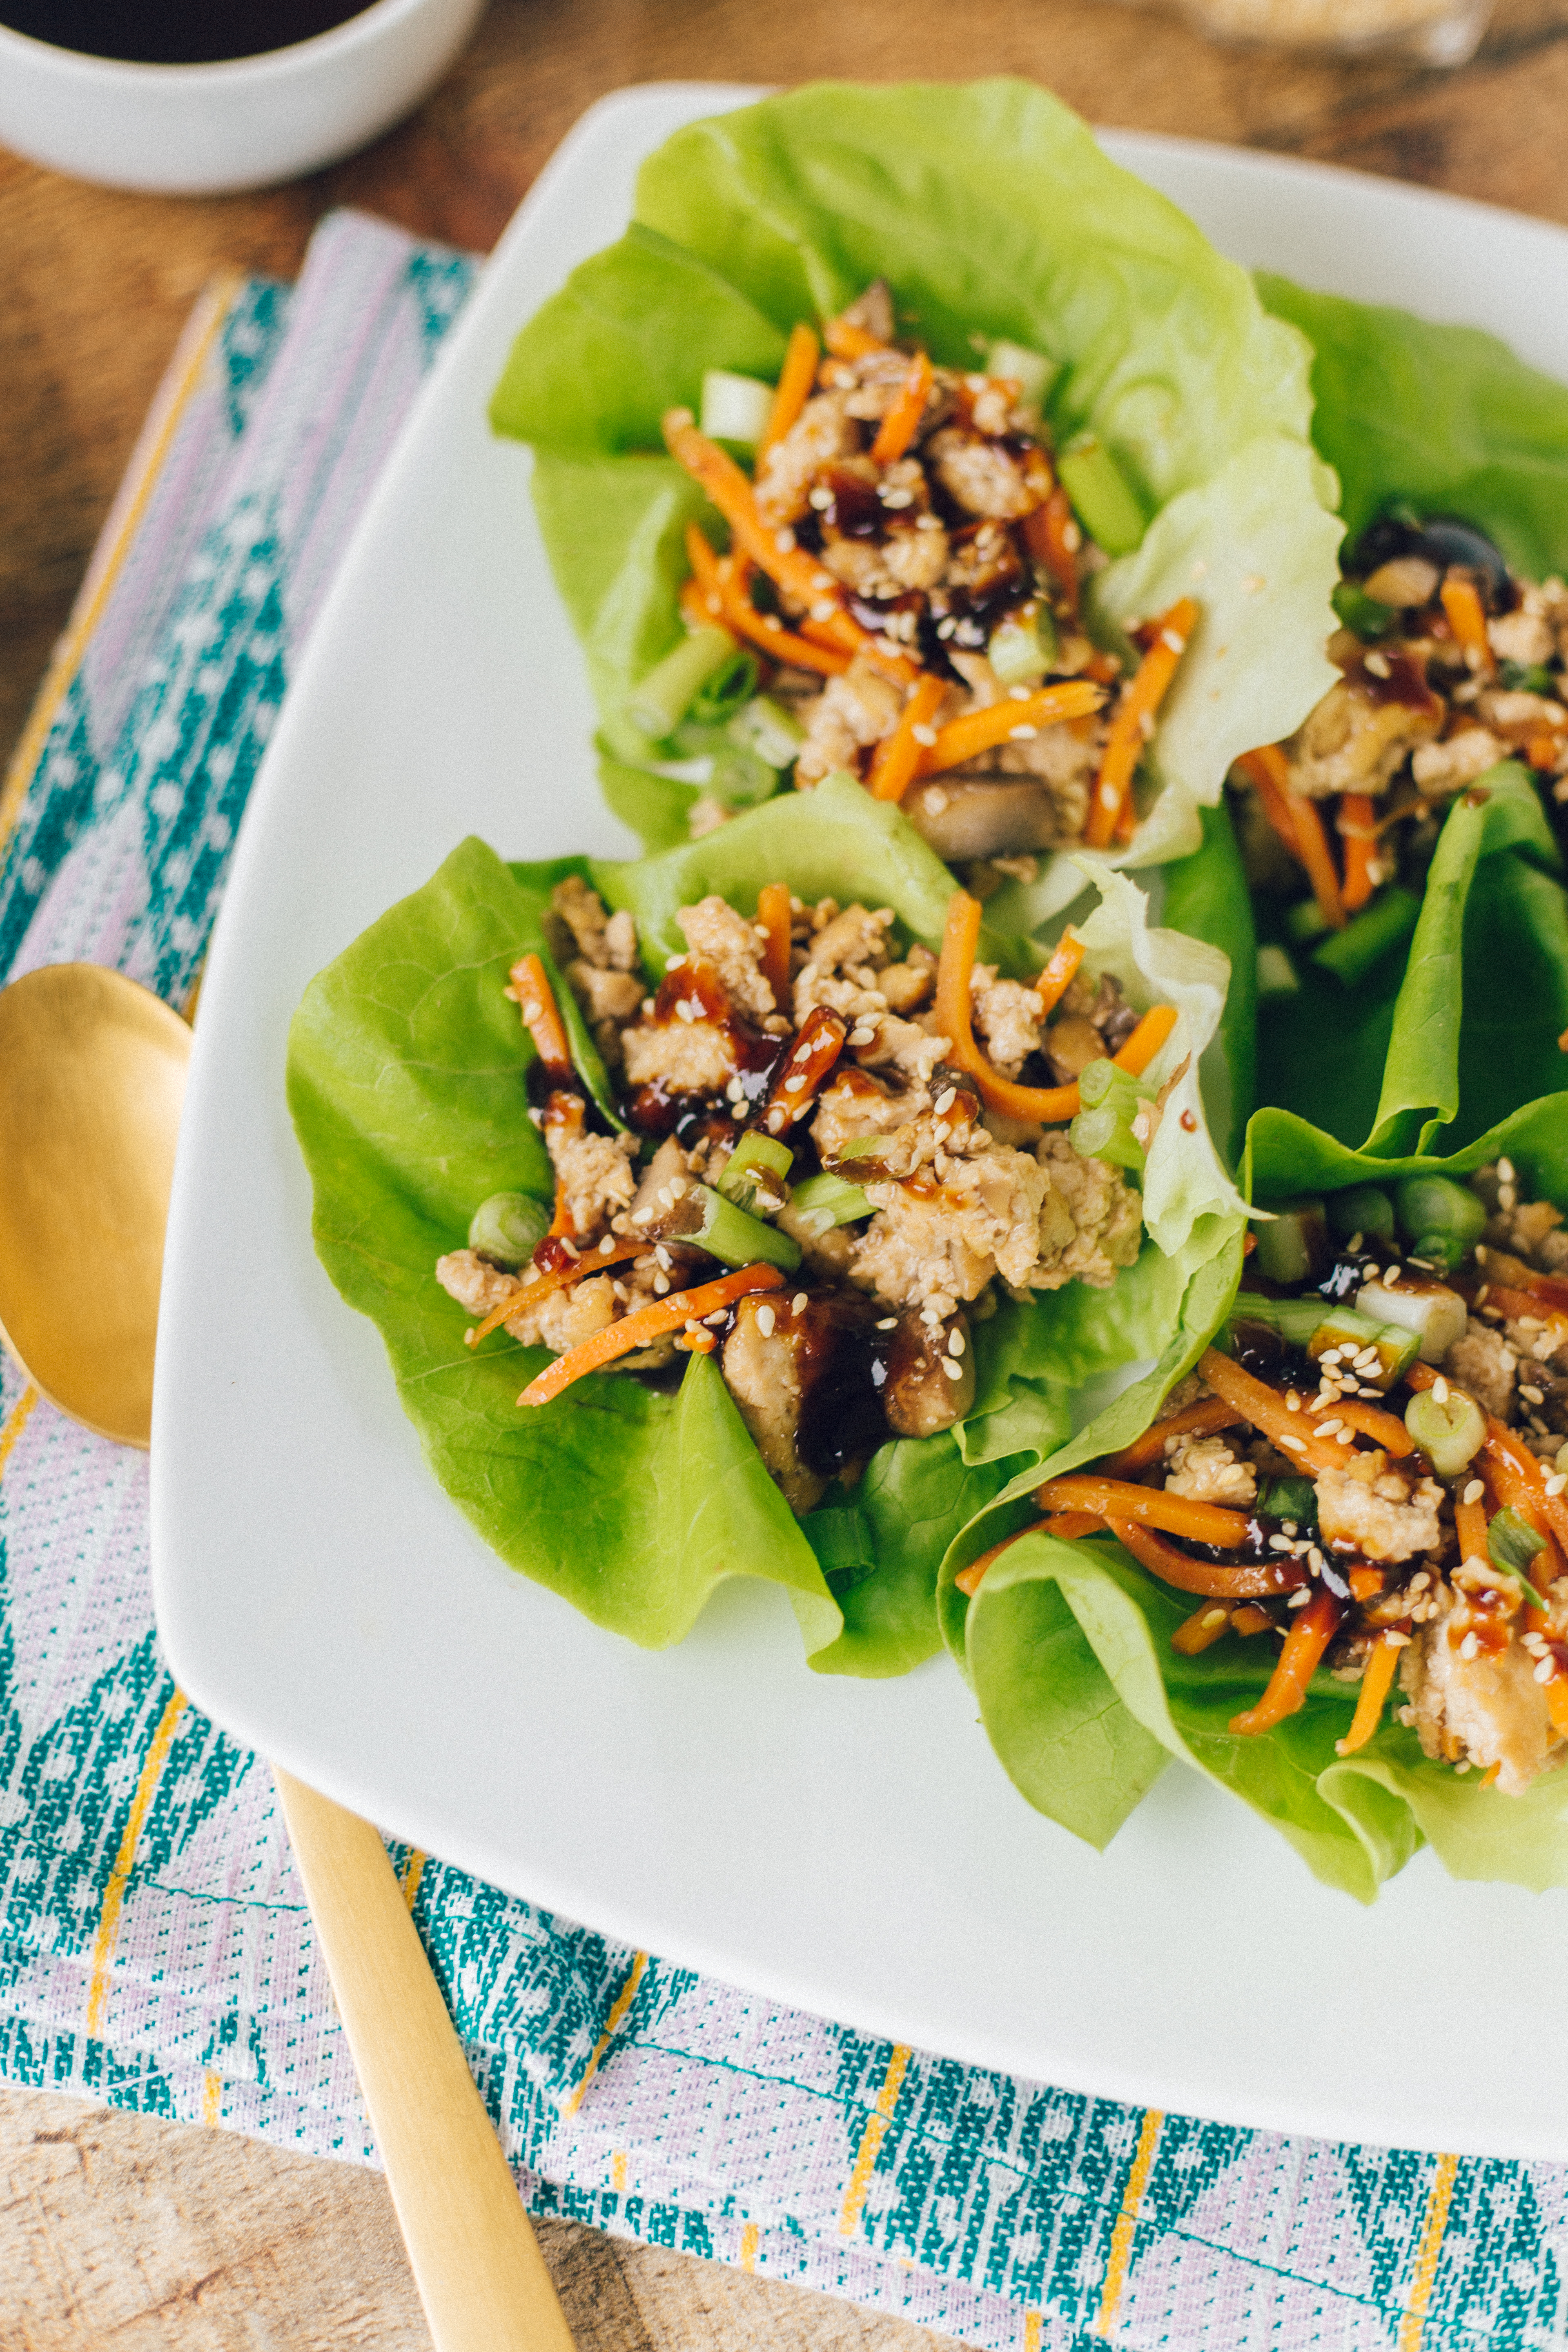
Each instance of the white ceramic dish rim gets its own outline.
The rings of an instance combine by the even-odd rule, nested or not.
[[[1409,2145],[1444,2145],[1483,2154],[1568,2158],[1568,2068],[1546,2073],[1528,2011],[1509,2015],[1506,1999],[1490,2045],[1492,2074],[1532,2066],[1538,2095],[1526,2112],[1472,2080],[1455,2096],[1453,2112],[1392,2082],[1373,2086],[1330,2078],[1331,2067],[1303,2064],[1285,2084],[1277,2072],[1257,2086],[1235,2068],[1222,2080],[1192,2051],[1137,2043],[1130,2026],[1125,2048],[1114,2033],[1075,2043],[1058,2019],[1032,2021],[1025,2032],[1011,2020],[976,2015],[974,2000],[928,1974],[919,1989],[908,1979],[889,1985],[886,1965],[870,1977],[857,1953],[827,1940],[821,1953],[802,1942],[793,1912],[780,1908],[777,1942],[792,1944],[788,1958],[780,1957],[762,1923],[714,1916],[710,1896],[715,1858],[668,1846],[671,1874],[690,1864],[692,1884],[626,1893],[615,1874],[605,1875],[581,1842],[548,1858],[527,1843],[536,1817],[524,1809],[521,1843],[511,1823],[450,1811],[389,1748],[374,1757],[346,1745],[331,1717],[362,1706],[362,1695],[344,1680],[341,1707],[298,1705],[259,1655],[273,1632],[254,1608],[247,1626],[258,1634],[258,1656],[238,1650],[209,1587],[226,1521],[213,1491],[217,1472],[180,1423],[205,1387],[241,1383],[247,1370],[242,1352],[214,1361],[202,1311],[207,1295],[196,1265],[203,1241],[203,1185],[212,1175],[225,1080],[222,1059],[244,1035],[241,1007],[249,982],[242,945],[260,901],[280,878],[266,869],[289,771],[305,757],[305,732],[331,705],[332,659],[343,651],[342,634],[364,593],[363,576],[374,551],[405,499],[408,461],[444,414],[447,385],[458,380],[468,351],[486,329],[482,295],[477,297],[411,417],[402,452],[378,486],[300,676],[252,802],[210,964],[172,1223],[153,1451],[153,1546],[155,1597],[170,1659],[195,1697],[237,1734],[333,1794],[463,1866],[634,1943],[647,1940],[671,1958],[760,1988],[779,1999],[998,2069],[1029,2073],[1097,2094],[1332,2137],[1376,2137]],[[1568,271],[1568,238],[1562,231],[1462,202],[1296,163],[1207,149],[1180,141],[1118,134],[1106,142],[1120,158],[1154,175],[1207,173],[1215,185],[1239,178],[1245,185],[1247,236],[1271,247],[1238,255],[1312,278],[1280,223],[1307,194],[1308,212],[1348,222],[1359,208],[1407,214],[1420,230],[1461,230],[1467,219],[1495,237],[1501,229],[1521,270]],[[1313,1887],[1279,1842],[1216,1799],[1217,1814],[1191,1777],[1171,1772],[1102,1862],[1052,1849],[1053,1872],[1091,1891],[1119,1872],[1126,1856],[1150,1876],[1142,1895],[1145,1932],[1152,1917],[1164,1922],[1177,1880],[1159,1875],[1179,1859],[1182,1888],[1216,1865],[1245,1864],[1246,1884],[1264,1910],[1278,1901],[1290,1915],[1289,1949],[1309,1950],[1294,1941],[1297,1917],[1317,1927],[1338,1900]],[[1420,1934],[1423,1906],[1447,1919],[1468,1951],[1496,1931],[1514,1957],[1563,1916],[1562,1899],[1521,1897],[1515,1889],[1461,1889],[1435,1879],[1424,1856],[1370,1914],[1356,1914],[1361,1948],[1408,1954],[1412,1929]],[[577,129],[547,169],[490,265],[490,283],[501,283],[538,219],[595,147],[620,142],[643,152],[679,117],[714,110],[752,94],[713,87],[693,90],[655,86],[604,101]],[[834,1686],[836,1699],[825,1702],[822,1682],[795,1668],[801,1709],[831,1723],[837,1699],[851,1698],[858,1710],[848,1740],[867,1740],[866,1726],[899,1722],[902,1702],[914,1690],[930,1717],[936,1748],[958,1727],[984,1759],[984,1805],[1005,1818],[1007,1837],[1017,1836],[1021,1881],[1037,1858],[1028,1842],[1061,1836],[1024,1811],[991,1761],[977,1730],[956,1717],[971,1712],[951,1674],[943,1685],[929,1668],[902,1685]],[[658,1703],[670,1711],[724,1694],[701,1677],[739,1626],[742,1643],[755,1638],[755,1622],[745,1599],[727,1591],[684,1648],[653,1662],[666,1680]],[[317,1299],[327,1346],[390,1391],[378,1345],[341,1307],[321,1280]],[[636,1696],[635,1675],[617,1673],[616,1661],[592,1648],[608,1638],[562,1626],[557,1615],[544,1630],[560,1664],[592,1656],[595,1685]],[[879,1853],[860,1857],[859,1912],[874,1937],[880,1904],[891,1913],[896,1882]],[[796,1829],[785,1811],[767,1822],[784,1880],[808,1896],[809,1853],[788,1850]],[[962,1836],[973,1817],[952,1808],[944,1787],[928,1788],[928,1834]],[[1516,337],[1528,356],[1568,376],[1568,352],[1557,350],[1534,312],[1521,307],[1514,315],[1537,321],[1529,336]],[[1394,299],[1393,290],[1354,281],[1360,261],[1336,253],[1335,274],[1342,290]],[[1506,301],[1509,270],[1491,269],[1479,307]],[[292,1150],[274,1100],[266,1121],[268,1148]],[[418,1681],[391,1674],[380,1710],[410,1694]],[[559,1605],[524,1586],[539,1606],[522,1610],[535,1628]],[[396,1442],[377,1404],[372,1446]],[[746,1888],[752,1905],[774,1892],[766,1871]],[[958,1769],[963,1803],[979,1793],[981,1780],[968,1786],[967,1749]],[[994,1888],[976,1880],[968,1890],[982,1913]],[[444,1558],[463,1549],[445,1525],[439,1538]],[[367,1646],[341,1663],[365,1672],[372,1650]],[[399,1501],[417,1516],[424,1507],[412,1486]],[[710,1896],[706,1916],[693,1911],[694,1889]],[[352,1346],[330,1319],[357,1327]],[[1107,1950],[1102,1972],[1113,1977],[1120,1957]],[[310,1661],[298,1643],[289,1655],[303,1672]],[[243,1475],[244,1456],[234,1451],[226,1467]],[[924,1715],[909,1718],[925,1742]],[[297,1168],[281,1180],[300,1192]],[[275,1083],[275,1064],[257,1073]],[[582,1768],[587,1742],[570,1762]],[[547,1802],[542,1787],[535,1787],[535,1803]],[[1342,1927],[1349,1906],[1332,1916]]]
[[[165,63],[109,58],[44,41],[0,24],[0,60],[13,48],[24,61],[100,86],[130,77],[144,89],[154,86],[188,90],[199,88],[217,96],[234,85],[251,89],[328,61],[334,63],[420,10],[427,0],[370,0],[370,4],[345,20],[303,40],[236,58],[180,63]]]

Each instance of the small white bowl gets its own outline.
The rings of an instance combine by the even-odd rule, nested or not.
[[[312,38],[255,57],[202,64],[145,64],[99,58],[46,43],[0,26],[0,143],[37,163],[100,184],[156,194],[216,194],[267,185],[314,171],[373,141],[411,110],[445,74],[476,25],[485,0],[376,0],[362,13]]]

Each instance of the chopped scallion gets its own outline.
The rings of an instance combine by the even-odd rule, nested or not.
[[[748,448],[755,448],[766,432],[774,400],[774,388],[753,378],[721,369],[707,369],[701,380],[700,430],[711,439],[729,442]]]
[[[706,682],[733,662],[736,652],[735,641],[726,630],[702,628],[683,638],[633,690],[626,703],[626,718],[651,741],[663,742],[675,733]]]
[[[1135,550],[1144,536],[1145,520],[1139,501],[1110,450],[1091,433],[1080,433],[1069,442],[1058,459],[1058,473],[1081,526],[1106,553],[1113,557]]]
[[[806,1217],[820,1232],[873,1214],[873,1204],[860,1187],[851,1184],[835,1174],[824,1172],[795,1186],[791,1196],[791,1208]]]

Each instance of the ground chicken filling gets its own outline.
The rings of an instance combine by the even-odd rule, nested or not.
[[[1421,522],[1402,510],[1382,518],[1361,539],[1335,599],[1345,623],[1327,646],[1341,677],[1289,740],[1247,755],[1236,771],[1244,844],[1254,885],[1282,898],[1298,897],[1304,875],[1313,892],[1285,916],[1287,938],[1300,943],[1343,927],[1385,883],[1398,881],[1410,896],[1407,929],[1447,806],[1500,761],[1521,761],[1533,770],[1553,815],[1568,797],[1568,585],[1556,577],[1538,584],[1517,577],[1492,542],[1471,524],[1438,516]]]
[[[1037,852],[1130,838],[1138,818],[1134,772],[1155,730],[1155,712],[1198,615],[1188,601],[1112,644],[1085,627],[1086,586],[1108,559],[1089,525],[1107,506],[1135,544],[1142,519],[1109,452],[1094,442],[1054,453],[1035,386],[1004,372],[1038,356],[997,346],[988,373],[952,371],[896,342],[892,298],[880,283],[821,331],[799,328],[750,479],[679,410],[664,419],[670,451],[700,480],[731,528],[731,551],[721,557],[695,525],[686,540],[693,568],[681,604],[691,627],[725,630],[763,662],[763,686],[795,730],[786,766],[797,788],[847,770],[902,807],[936,851],[983,891],[1010,874],[1033,878]],[[721,824],[731,810],[710,796],[692,814],[696,831]]]
[[[1416,1736],[1425,1753],[1513,1796],[1568,1756],[1568,1231],[1556,1206],[1530,1198],[1512,1163],[1501,1159],[1462,1185],[1437,1176],[1285,1204],[1265,1223],[1226,1328],[1164,1402],[1153,1428],[1122,1453],[1039,1488],[1047,1528],[1073,1537],[1110,1529],[1154,1577],[1199,1601],[1173,1641],[1187,1655],[1229,1639],[1278,1645],[1263,1698],[1231,1722],[1236,1733],[1264,1733],[1338,1682],[1356,1702],[1337,1752],[1352,1755],[1374,1737],[1386,1713]],[[959,1578],[973,1592],[994,1554]]]
[[[624,1128],[603,1115],[575,1069],[542,959],[521,957],[510,990],[538,1050],[529,1086],[556,1182],[553,1219],[519,1194],[497,1194],[477,1213],[468,1245],[441,1258],[436,1278],[470,1313],[559,1359],[519,1400],[543,1402],[581,1370],[607,1368],[672,1380],[691,1353],[711,1354],[769,1469],[797,1512],[811,1509],[834,1476],[847,1484],[886,1437],[929,1435],[963,1417],[975,1396],[972,1325],[994,1313],[999,1290],[1023,1300],[1076,1280],[1104,1288],[1139,1254],[1141,1198],[1119,1167],[1076,1152],[1062,1127],[990,1112],[978,1087],[1004,1085],[1016,1113],[1019,1077],[1046,1082],[1041,1106],[1070,1118],[1079,1077],[1094,1060],[1133,1067],[1142,1024],[1113,978],[1078,969],[1081,950],[1056,952],[1042,992],[975,964],[965,971],[967,1069],[955,1066],[937,1014],[938,959],[921,945],[900,946],[889,909],[801,901],[775,885],[753,920],[714,896],[679,913],[687,946],[647,994],[634,926],[574,877],[556,887],[546,928],[554,961],[593,1032]]]

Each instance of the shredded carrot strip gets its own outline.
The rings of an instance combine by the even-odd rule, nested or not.
[[[1268,1632],[1273,1628],[1276,1620],[1268,1611],[1250,1603],[1246,1603],[1233,1611],[1230,1621],[1231,1630],[1243,1636],[1250,1636]]]
[[[731,528],[734,548],[763,570],[787,595],[808,610],[831,602],[835,609],[817,625],[829,630],[838,648],[852,655],[860,652],[889,675],[909,683],[917,674],[914,667],[861,627],[840,604],[838,583],[807,553],[795,545],[792,533],[775,533],[765,525],[757,509],[752,484],[728,454],[698,430],[688,409],[668,410],[662,422],[669,452],[700,485]]]
[[[1341,1622],[1345,1606],[1332,1592],[1322,1589],[1294,1618],[1263,1696],[1257,1706],[1232,1717],[1228,1727],[1234,1733],[1252,1737],[1271,1728],[1303,1706],[1310,1682]]]
[[[772,991],[776,1010],[786,1011],[790,999],[791,907],[789,887],[783,883],[769,883],[758,893],[757,923],[767,934],[762,958],[763,973]]]
[[[711,614],[716,618],[721,614],[722,601],[719,558],[699,524],[688,522],[684,534],[684,544],[694,578]]]
[[[546,1297],[585,1277],[621,1265],[650,1247],[644,1240],[605,1253],[587,1251],[579,1259],[518,1288],[490,1310],[481,1322],[466,1334],[467,1344],[474,1348],[495,1329],[540,1303]]]
[[[1397,1669],[1400,1650],[1385,1637],[1375,1645],[1366,1663],[1349,1733],[1336,1743],[1336,1752],[1342,1755],[1352,1754],[1366,1745],[1376,1731]]]
[[[1027,1525],[987,1549],[954,1575],[954,1585],[968,1597],[972,1598],[991,1565],[1006,1549],[1022,1537],[1041,1530],[1044,1521],[1037,1521]]]
[[[881,421],[869,453],[873,463],[879,466],[890,465],[904,456],[921,423],[934,374],[929,356],[923,350],[917,353],[903,384]]]
[[[981,903],[961,890],[951,899],[939,964],[934,1005],[938,1032],[948,1039],[947,1061],[972,1077],[988,1108],[1024,1122],[1052,1123],[1072,1118],[1081,1106],[1077,1082],[1052,1088],[1031,1088],[1004,1078],[992,1067],[973,1038],[970,1003],[971,978],[981,923]],[[1177,1017],[1173,1007],[1154,1007],[1143,1018],[1113,1059],[1117,1066],[1140,1076],[1167,1039]]]
[[[694,1332],[684,1332],[675,1339],[674,1346],[679,1350],[707,1355],[713,1352],[718,1344],[716,1335],[710,1331],[700,1330]]]
[[[1347,1580],[1353,1599],[1363,1602],[1378,1596],[1384,1588],[1384,1579],[1383,1570],[1368,1566],[1351,1568],[1348,1572]]]
[[[725,627],[721,600],[716,596],[710,602],[695,578],[688,578],[680,589],[679,601],[680,612],[691,630]]]
[[[1179,1654],[1191,1656],[1200,1654],[1225,1634],[1230,1625],[1230,1611],[1224,1606],[1205,1603],[1178,1627],[1171,1635],[1171,1644]]]
[[[1096,1517],[1135,1520],[1217,1549],[1237,1549],[1247,1541],[1247,1514],[1164,1490],[1091,1474],[1069,1474],[1047,1480],[1036,1492],[1042,1510],[1085,1512]]]
[[[848,668],[851,656],[840,648],[826,648],[786,630],[775,615],[761,614],[751,602],[743,580],[731,558],[719,559],[698,524],[688,524],[684,540],[697,590],[695,598],[682,592],[682,608],[696,625],[728,626],[734,635],[753,645],[777,661],[810,669],[826,676],[839,675]]]
[[[1488,633],[1485,613],[1475,583],[1451,572],[1444,580],[1440,593],[1442,605],[1455,636],[1474,673],[1489,678],[1495,672],[1495,662]]]
[[[1152,1574],[1178,1590],[1229,1601],[1254,1599],[1287,1591],[1301,1578],[1274,1562],[1226,1565],[1195,1559],[1144,1523],[1126,1517],[1113,1517],[1105,1522],[1126,1549]]]
[[[1554,1538],[1551,1498],[1544,1494],[1544,1478],[1531,1472],[1540,1473],[1536,1457],[1509,1443],[1498,1443],[1489,1434],[1485,1448],[1489,1481],[1500,1503],[1524,1519],[1543,1538],[1544,1553],[1537,1557],[1529,1572],[1531,1581],[1542,1589],[1565,1573],[1563,1554]],[[1512,1433],[1497,1423],[1504,1440],[1511,1441]]]
[[[1131,793],[1135,770],[1148,740],[1142,721],[1152,719],[1169,688],[1199,614],[1194,601],[1184,597],[1160,618],[1152,641],[1111,720],[1096,782],[1084,836],[1087,845],[1104,847],[1111,842]]]
[[[1484,1561],[1488,1557],[1488,1517],[1483,1501],[1467,1502],[1458,1496],[1453,1507],[1461,1560],[1476,1558]]]
[[[1568,1313],[1547,1294],[1537,1290],[1525,1291],[1495,1282],[1488,1282],[1486,1305],[1495,1307],[1508,1318],[1528,1318],[1542,1323],[1544,1329],[1551,1330],[1560,1345],[1563,1337],[1568,1335]]]
[[[1372,897],[1377,875],[1375,822],[1372,802],[1367,795],[1346,793],[1341,797],[1338,827],[1343,845],[1342,905],[1347,914],[1359,910]]]
[[[1102,1475],[1124,1478],[1162,1460],[1167,1441],[1184,1434],[1208,1434],[1235,1425],[1246,1417],[1237,1408],[1221,1399],[1210,1397],[1190,1405],[1155,1424],[1118,1454],[1106,1458],[1098,1467]]]
[[[1268,820],[1282,842],[1306,871],[1322,919],[1333,929],[1342,928],[1346,919],[1339,879],[1317,804],[1290,789],[1288,762],[1280,747],[1271,743],[1242,755],[1235,764],[1254,785]]]
[[[823,329],[823,341],[832,356],[851,361],[889,348],[867,329],[839,315],[826,320]]]
[[[519,1396],[518,1405],[537,1406],[550,1401],[580,1378],[626,1353],[639,1349],[665,1333],[729,1306],[747,1293],[783,1286],[784,1276],[778,1267],[758,1263],[692,1289],[675,1292],[608,1326],[556,1360],[537,1376]]]
[[[1100,1515],[1087,1511],[1062,1510],[1049,1514],[1041,1522],[1041,1530],[1064,1539],[1078,1539],[1100,1529],[1104,1524]]]
[[[1343,1454],[1332,1442],[1317,1436],[1305,1412],[1290,1412],[1283,1395],[1237,1363],[1210,1347],[1200,1359],[1197,1370],[1214,1392],[1237,1407],[1247,1420],[1298,1463],[1320,1471],[1342,1466]]]
[[[946,771],[1014,739],[1016,730],[1038,729],[1094,713],[1104,698],[1101,689],[1090,681],[1075,679],[1040,688],[1023,700],[1007,698],[950,721],[937,732],[935,743],[921,749],[918,772],[922,777]]]
[[[1407,1457],[1415,1452],[1415,1443],[1402,1420],[1373,1405],[1344,1398],[1335,1398],[1321,1417],[1314,1412],[1314,1426],[1320,1417],[1338,1418],[1345,1427],[1367,1436],[1395,1458]]]
[[[813,327],[799,321],[792,329],[769,419],[757,452],[759,458],[789,432],[797,420],[812,390],[820,352],[819,340]]]
[[[928,730],[948,691],[942,678],[929,672],[918,680],[891,734],[883,740],[874,755],[868,781],[871,795],[881,800],[899,802],[918,772],[923,748],[915,730]]]
[[[1058,483],[1044,500],[1024,519],[1023,530],[1029,553],[1056,582],[1071,617],[1077,618],[1079,587],[1076,557],[1083,541],[1066,490]]]
[[[1547,735],[1531,737],[1526,747],[1526,757],[1529,764],[1537,769],[1550,769],[1555,765],[1563,748],[1562,738]]]
[[[1559,1739],[1568,1738],[1568,1677],[1559,1669],[1552,1680],[1544,1686],[1549,1715],[1554,1732]]]
[[[570,1074],[573,1066],[567,1037],[542,961],[537,952],[529,951],[510,969],[510,992],[519,1005],[523,1023],[542,1063],[552,1074]]]
[[[1049,1013],[1058,1003],[1074,977],[1085,953],[1084,945],[1069,927],[1063,933],[1049,959],[1038,975],[1035,984],[1042,1016]]]

